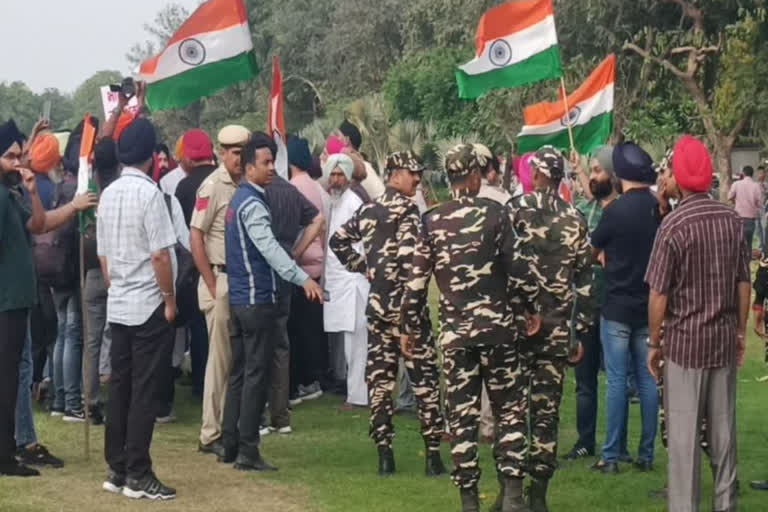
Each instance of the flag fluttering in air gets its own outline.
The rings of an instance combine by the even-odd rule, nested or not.
[[[92,122],[90,114],[86,114],[83,125],[78,165],[78,171],[77,194],[87,193],[90,179],[90,158],[94,147],[96,135],[96,130]]]
[[[147,105],[154,110],[180,108],[238,82],[251,79],[258,73],[248,21],[247,12],[242,0],[209,0],[200,6],[169,40],[164,50],[158,55],[142,63],[140,69],[140,79],[147,82]]]
[[[552,0],[523,0],[508,2],[487,11],[481,18],[476,37],[476,58],[459,68],[456,73],[460,98],[474,99],[493,89],[514,87],[563,76]]]
[[[543,102],[526,108],[524,112],[524,126],[518,137],[518,151],[522,153],[537,150],[544,145],[551,145],[561,149],[570,148],[568,125],[572,127],[575,147],[580,154],[587,154],[606,142],[612,133],[613,125],[614,91],[616,68],[616,56],[612,55],[604,60],[577,90],[567,96],[570,112],[566,115],[564,102]]]
[[[286,141],[286,134],[284,116],[284,104],[282,75],[280,69],[278,57],[274,55],[273,60],[272,84],[268,110],[268,133],[274,140],[277,146],[278,151],[275,159],[275,167],[277,174],[288,180],[288,159]]]

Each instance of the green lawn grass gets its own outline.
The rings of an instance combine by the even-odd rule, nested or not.
[[[338,412],[342,398],[328,396],[296,407],[293,416],[294,435],[265,437],[263,444],[263,455],[281,469],[275,474],[244,474],[217,463],[213,457],[196,453],[201,405],[192,399],[188,388],[180,387],[177,395],[179,423],[157,427],[152,450],[156,471],[163,480],[180,490],[176,502],[159,505],[130,502],[124,498],[105,494],[99,489],[105,470],[103,459],[103,427],[92,427],[91,460],[84,460],[82,426],[66,424],[39,411],[36,417],[40,438],[55,453],[64,457],[68,466],[61,470],[43,470],[43,478],[23,480],[0,478],[0,512],[126,510],[198,511],[203,512],[250,510],[283,512],[304,511],[330,512],[459,511],[458,494],[448,478],[428,479],[424,476],[423,447],[415,417],[395,417],[397,474],[389,479],[378,478],[376,450],[369,438],[367,411]],[[666,471],[666,454],[658,442],[656,471],[643,475],[624,465],[620,475],[606,476],[588,471],[593,459],[562,464],[551,485],[550,504],[551,511],[586,512],[651,512],[667,510],[665,503],[647,498],[648,491],[664,486]],[[749,341],[748,360],[740,375],[738,412],[741,492],[741,511],[766,511],[765,496],[748,488],[749,480],[768,477],[767,423],[765,419],[765,394],[768,384],[756,380],[768,373],[763,362],[764,344],[752,335]],[[576,439],[574,377],[568,372],[561,415],[560,452],[568,451]],[[481,447],[483,511],[491,505],[497,489],[489,446]],[[633,404],[630,419],[630,449],[635,454],[639,431],[639,406]],[[704,457],[702,510],[710,510],[711,476]],[[604,423],[601,391],[599,444],[603,439]],[[449,463],[449,446],[444,444],[443,457]]]

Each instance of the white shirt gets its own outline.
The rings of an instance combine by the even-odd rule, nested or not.
[[[365,308],[358,308],[358,303],[366,304],[370,286],[366,277],[359,273],[352,273],[346,270],[332,251],[328,249],[326,259],[324,288],[330,294],[330,300],[324,303],[324,326],[326,332],[354,332],[365,315]],[[326,244],[337,230],[353,216],[362,205],[362,201],[351,189],[347,189],[338,200],[332,201],[328,224],[328,232]],[[362,254],[362,244],[355,244],[355,249]],[[363,298],[362,302],[358,301],[358,297]]]
[[[360,184],[368,194],[371,200],[374,201],[384,194],[385,190],[385,186],[382,180],[378,175],[370,163],[364,162],[367,176]]]
[[[187,175],[180,165],[163,177],[159,182],[160,188],[164,193],[169,195],[174,196],[178,185]]]
[[[162,193],[148,176],[135,168],[127,167],[122,170],[122,175],[103,191],[98,207],[97,238],[97,255],[106,258],[111,286],[108,292],[107,317],[109,322],[129,326],[139,326],[145,324],[164,299],[157,283],[151,260],[152,253],[172,248],[178,240]],[[175,253],[170,250],[174,279],[176,272]]]

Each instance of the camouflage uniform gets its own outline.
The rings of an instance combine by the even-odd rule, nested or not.
[[[453,200],[443,203],[425,214],[403,305],[403,332],[417,333],[427,298],[430,278],[434,274],[440,293],[440,342],[444,355],[444,371],[447,387],[447,412],[452,435],[453,481],[462,490],[474,490],[480,477],[477,446],[482,383],[486,385],[497,426],[494,454],[498,471],[507,476],[514,476],[514,468],[519,465],[514,448],[516,431],[522,429],[511,398],[519,378],[517,340],[508,293],[510,284],[520,291],[529,312],[537,312],[536,299],[538,287],[526,260],[520,255],[524,249],[512,226],[511,211],[494,201],[458,194]],[[446,167],[452,180],[463,177],[482,167],[479,156],[470,145],[461,145],[450,151],[446,158]]]
[[[555,472],[559,415],[564,377],[572,342],[572,332],[586,333],[594,319],[590,293],[592,277],[592,259],[585,219],[577,210],[558,196],[556,188],[535,191],[517,200],[514,227],[530,248],[531,262],[540,288],[539,301],[542,308],[542,325],[538,334],[520,343],[522,373],[515,399],[515,411],[519,416],[513,449],[519,454],[513,473],[521,475],[527,472],[537,480],[549,480]],[[562,180],[564,167],[563,156],[554,148],[546,147],[538,151],[531,164],[555,182]],[[528,430],[526,416],[530,421],[531,443],[527,451]],[[529,452],[527,466],[525,462],[525,451]]]
[[[394,189],[387,186],[385,194],[373,202],[363,205],[354,217],[339,229],[330,240],[330,247],[350,272],[359,272],[367,275],[371,284],[367,311],[369,335],[369,347],[366,373],[371,409],[370,436],[378,446],[391,447],[394,435],[392,394],[395,388],[400,355],[400,320],[402,300],[412,261],[420,224],[419,209],[413,201]],[[439,373],[437,363],[437,354],[432,336],[428,310],[424,307],[419,317],[419,349],[406,365],[416,398],[421,429],[428,451],[439,452],[444,429],[440,406]],[[423,168],[412,152],[390,155],[387,165],[387,169],[406,169],[412,172],[422,172]],[[356,242],[363,242],[364,256],[358,253],[352,248]]]

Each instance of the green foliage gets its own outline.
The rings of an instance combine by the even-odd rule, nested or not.
[[[72,99],[72,116],[68,122],[73,127],[82,120],[86,113],[89,113],[100,118],[104,116],[100,90],[104,86],[119,83],[123,78],[121,73],[117,71],[101,71],[96,73],[79,86],[74,93]]]

